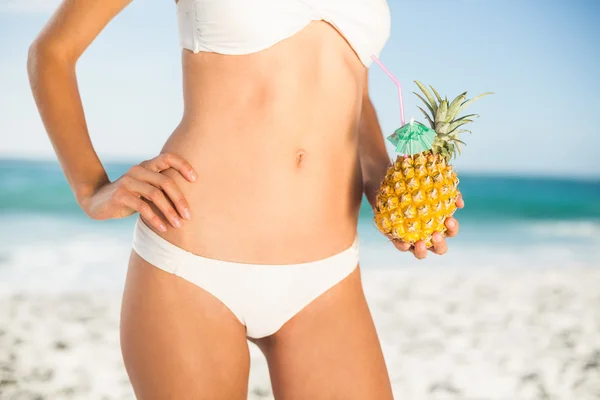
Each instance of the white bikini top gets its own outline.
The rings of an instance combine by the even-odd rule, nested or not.
[[[364,65],[368,67],[372,60],[371,56],[378,56],[390,34],[390,13],[386,0],[179,0],[177,5],[180,45],[196,53],[202,51],[226,54],[246,54],[256,52],[267,48],[299,31],[314,20],[324,20],[336,28],[345,38],[352,47]]]

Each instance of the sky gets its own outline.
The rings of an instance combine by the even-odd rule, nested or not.
[[[482,115],[470,128],[474,133],[463,138],[468,145],[455,163],[460,172],[501,174],[600,177],[600,134],[597,121],[600,113],[600,25],[596,22],[600,11],[600,0],[388,0],[392,17],[391,36],[380,55],[382,61],[403,83],[406,118],[423,119],[416,107],[419,101],[411,92],[416,91],[415,79],[434,86],[442,95],[452,98],[466,90],[471,97],[488,90],[496,93],[473,104],[469,110]],[[181,118],[182,108],[180,49],[178,45],[174,0],[136,0],[111,22],[80,59],[77,69],[80,90],[93,143],[103,161],[128,161],[135,163],[155,155]],[[59,2],[55,0],[0,0],[0,157],[56,159],[31,95],[26,72],[27,48]],[[370,69],[370,93],[386,137],[400,125],[397,90],[389,78],[374,63]]]

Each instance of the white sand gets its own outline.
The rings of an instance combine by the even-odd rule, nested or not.
[[[397,399],[526,400],[530,399],[567,400],[600,400],[600,268],[528,269],[421,269],[391,269],[362,271],[366,292],[382,342],[395,393]],[[44,295],[0,294],[0,398],[13,400],[44,399],[132,399],[133,395],[123,367],[118,344],[118,318],[120,299],[117,294],[96,293]],[[272,399],[265,360],[255,346],[251,346],[252,364],[249,399]]]

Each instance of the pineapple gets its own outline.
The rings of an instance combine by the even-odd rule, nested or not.
[[[467,101],[467,92],[463,93],[450,102],[446,99],[442,99],[436,90],[430,86],[433,94],[420,82],[415,82],[425,97],[415,93],[425,104],[430,114],[419,106],[436,135],[430,150],[412,155],[399,155],[387,171],[378,192],[374,209],[375,222],[379,230],[386,235],[411,244],[423,240],[428,248],[432,246],[432,237],[434,232],[446,233],[445,220],[455,213],[459,179],[450,162],[461,150],[460,146],[465,143],[459,139],[459,133],[471,132],[462,128],[465,124],[472,122],[476,114],[472,114],[459,117],[459,113],[476,100],[490,93],[485,93]]]

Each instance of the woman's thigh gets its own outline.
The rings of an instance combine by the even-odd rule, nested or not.
[[[312,302],[289,321],[274,335],[257,341],[268,361],[274,394],[277,400],[309,399],[322,400],[326,399],[361,400],[388,400],[393,398],[388,374],[380,344],[362,288],[359,267],[353,273]]]
[[[132,252],[124,293],[121,315],[121,347],[126,368],[137,398],[141,400],[176,399],[180,400],[195,399],[226,400],[246,399],[249,373],[249,354],[244,327],[224,304],[201,288],[151,265]]]

